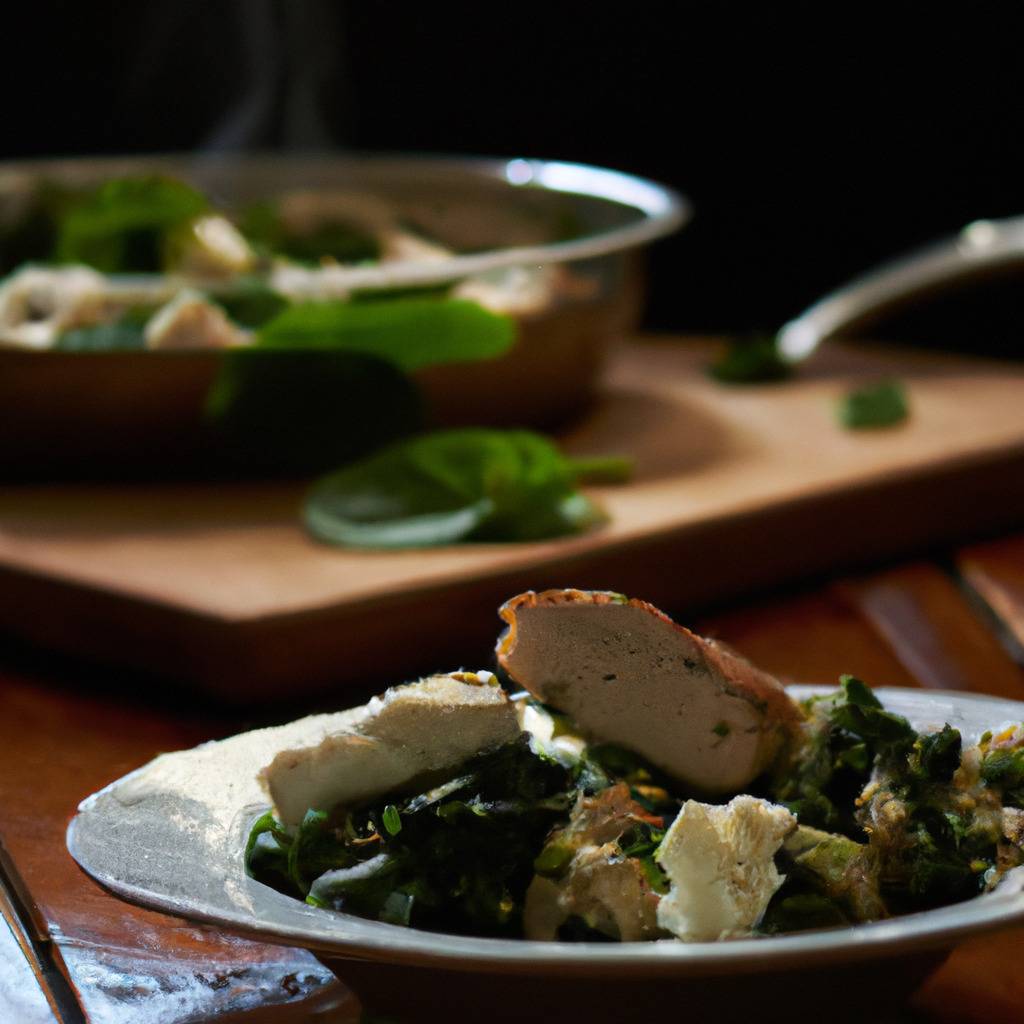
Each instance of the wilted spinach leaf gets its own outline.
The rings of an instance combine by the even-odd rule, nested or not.
[[[333,809],[334,828],[320,811],[310,811],[299,828],[284,829],[268,813],[254,824],[247,849],[247,868],[257,879],[314,904],[388,922],[440,931],[490,935],[519,935],[525,891],[533,875],[533,863],[549,830],[567,816],[572,782],[570,770],[534,752],[526,736],[464,763],[457,778],[422,793],[388,795],[362,807]],[[289,859],[293,870],[281,872],[281,855]]]
[[[104,272],[154,272],[162,269],[164,240],[168,232],[206,210],[206,196],[184,183],[162,176],[110,179],[89,196],[66,211],[59,224],[55,253],[57,262],[86,264]]]
[[[273,290],[264,282],[258,278],[244,277],[232,281],[231,290],[211,297],[221,307],[232,321],[246,328],[260,328],[288,307],[288,300]]]
[[[328,349],[362,352],[387,360],[408,373],[430,365],[492,358],[504,354],[515,342],[515,322],[509,317],[491,312],[474,302],[454,299],[397,299],[390,301],[350,303],[342,302],[307,302],[286,308],[258,331],[257,343],[259,347],[307,350]]]
[[[354,263],[379,260],[381,254],[380,245],[373,235],[357,224],[335,217],[326,216],[309,232],[298,232],[289,228],[281,219],[276,203],[266,202],[250,206],[241,217],[240,230],[249,242],[268,255],[280,255],[301,263],[318,265],[323,257],[327,257],[341,263]]]
[[[329,543],[378,548],[415,547],[448,544],[463,540],[533,540],[578,532],[604,519],[598,508],[576,489],[580,474],[575,463],[561,454],[552,442],[531,432],[468,429],[439,432],[409,439],[319,480],[308,495],[304,510],[305,523],[314,536]]]
[[[279,475],[321,471],[346,463],[422,427],[420,395],[411,380],[388,362],[358,352],[239,349],[225,352],[216,379],[208,395],[205,408],[214,460],[230,469]]]

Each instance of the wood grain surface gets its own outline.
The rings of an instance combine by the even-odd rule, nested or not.
[[[410,676],[419,657],[450,665],[485,647],[494,627],[493,609],[505,594],[530,586],[616,587],[682,609],[797,577],[914,550],[984,529],[1010,526],[1024,519],[1024,368],[957,357],[831,345],[791,382],[738,388],[716,385],[702,371],[714,347],[663,339],[626,348],[592,412],[562,439],[574,453],[628,453],[637,463],[631,484],[596,491],[612,515],[610,526],[583,537],[525,545],[474,545],[434,551],[375,553],[329,549],[313,543],[298,526],[300,487],[256,484],[6,488],[0,496],[0,626],[42,645],[199,683],[220,695],[272,696],[278,686],[326,687],[378,674]],[[835,423],[834,402],[852,383],[895,375],[906,381],[913,412],[908,422],[892,430],[849,432]],[[405,644],[388,643],[395,621],[402,621]],[[461,622],[462,650],[453,647],[451,617]]]
[[[176,1024],[187,1021],[248,1019],[256,1011],[277,1022],[307,1020],[315,1014],[327,1024],[352,1020],[356,1010],[350,995],[312,955],[304,951],[252,942],[206,927],[141,909],[111,897],[76,867],[64,849],[64,831],[81,798],[165,750],[194,745],[223,731],[225,724],[186,714],[169,715],[163,710],[133,705],[125,693],[100,697],[73,692],[52,679],[29,679],[9,671],[0,678],[0,843],[7,878],[24,906],[27,927],[42,950],[63,970],[90,1024]]]
[[[79,870],[64,849],[64,830],[80,799],[159,753],[301,713],[299,684],[287,690],[273,709],[259,711],[181,693],[177,687],[123,671],[105,673],[45,657],[0,649],[0,1002],[0,1021],[32,1024],[183,1024],[204,1021],[354,1024],[359,1012],[341,964],[335,976],[305,951],[264,944],[131,906],[106,893]],[[686,581],[682,557],[654,558],[644,544],[605,562],[600,585],[620,590],[617,568],[629,563],[636,595],[653,598],[691,625],[720,638],[787,681],[829,683],[849,671],[876,685],[951,687],[1024,698],[1024,533],[956,548],[933,548],[928,556],[844,575],[704,614]],[[176,642],[195,644],[188,656],[220,669],[232,648],[217,639],[216,614],[177,602],[173,552],[185,552],[194,538],[208,554],[225,532],[238,560],[261,538],[279,537],[259,574],[249,567],[227,582],[230,561],[209,561],[210,604],[229,602],[235,587],[255,586],[242,611],[269,607],[272,589],[304,571],[306,553],[282,518],[290,507],[279,490],[260,503],[259,488],[217,495],[180,488],[180,504],[162,504],[161,491],[122,505],[99,491],[67,506],[67,530],[62,529],[59,491],[0,495],[0,522],[7,561],[18,539],[29,544],[34,571],[0,579],[0,605],[27,598],[44,644],[51,629],[102,633],[101,646],[126,644],[180,666]],[[967,941],[890,1019],[930,1024],[1024,1022],[1024,928]],[[430,627],[482,662],[496,633],[495,602],[483,603],[477,588],[460,584],[478,569],[464,564],[465,573],[439,588],[423,613]],[[170,582],[162,598],[115,597],[101,587],[104,557],[119,571],[152,549],[154,535]],[[751,519],[729,547],[712,547],[713,556],[751,587],[787,560],[764,549]],[[395,623],[386,601],[365,597],[366,643],[394,645]],[[510,574],[516,586],[578,583],[572,559]],[[410,645],[401,619],[411,676],[447,666],[441,645]],[[60,561],[47,547],[78,551],[80,582],[53,587]],[[758,433],[756,393],[728,393],[736,420]],[[292,632],[272,649],[284,668],[304,634]],[[363,689],[339,689],[320,701],[341,707],[365,697]],[[664,488],[668,478],[649,462],[641,466],[644,487]],[[841,378],[823,373],[812,382],[820,398],[834,393]],[[353,571],[363,562],[358,556],[326,552],[334,574],[336,557]],[[608,448],[608,440],[583,434],[575,440],[584,449]],[[947,377],[923,374],[921,397]],[[224,524],[241,508],[249,509],[246,525]],[[170,614],[182,616],[181,633],[164,629]],[[337,655],[332,641],[315,652],[321,661]],[[485,549],[458,556],[469,560],[499,557]],[[843,441],[878,447],[884,442],[871,436]],[[875,527],[890,506],[876,496]],[[233,671],[234,687],[243,686],[245,661]],[[329,609],[317,620],[321,633],[332,620]],[[948,504],[934,511],[937,518],[957,510]],[[407,572],[428,573],[403,557]],[[823,514],[818,505],[801,528]],[[761,550],[758,566],[743,565]],[[964,530],[971,517],[953,517]],[[825,403],[820,428],[829,429]],[[118,531],[103,527],[110,514]],[[688,510],[687,493],[676,498]]]

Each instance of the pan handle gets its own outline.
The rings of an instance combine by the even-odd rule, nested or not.
[[[890,308],[930,291],[940,289],[957,280],[977,274],[993,272],[1024,261],[1024,216],[997,220],[978,220],[968,225],[953,237],[911,252],[862,275],[821,299],[782,327],[777,337],[779,350],[785,359],[795,362],[806,358],[826,339],[855,327],[863,326]]]

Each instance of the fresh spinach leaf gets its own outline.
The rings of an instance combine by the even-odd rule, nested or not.
[[[856,388],[844,396],[839,402],[838,417],[841,425],[849,429],[878,428],[892,426],[906,419],[910,412],[903,385],[896,381],[884,381],[879,383]]]
[[[305,522],[312,535],[328,543],[379,548],[418,547],[455,543],[464,540],[520,541],[540,539],[578,532],[604,520],[598,508],[577,490],[576,466],[548,440],[530,432],[468,429],[439,432],[409,439],[319,480],[305,501]]]
[[[780,355],[775,335],[758,333],[734,338],[718,359],[708,367],[708,374],[722,383],[743,384],[776,381],[787,378],[792,372],[792,366]]]
[[[346,463],[423,426],[419,393],[408,377],[386,361],[356,352],[338,351],[297,352],[268,349],[238,349],[225,352],[205,405],[212,461],[228,469],[277,475],[320,472]]]
[[[515,340],[515,322],[510,317],[494,313],[471,301],[455,299],[425,299],[419,298],[372,302],[307,302],[288,307],[261,328],[257,336],[257,345],[264,348],[309,350],[328,349],[361,352],[387,360],[407,372],[438,364],[494,358],[508,352]]]
[[[110,180],[65,213],[60,222],[55,250],[56,261],[63,263],[84,263],[104,272],[155,272],[163,268],[163,241],[170,231],[206,210],[208,201],[202,194],[185,183],[169,178],[153,176]]]

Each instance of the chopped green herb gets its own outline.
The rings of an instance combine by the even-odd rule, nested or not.
[[[728,722],[720,721],[713,727],[712,732],[719,737],[724,738],[731,734],[731,728]]]
[[[775,336],[770,334],[753,334],[733,339],[719,359],[708,367],[708,373],[720,382],[732,384],[758,383],[783,380],[792,374],[791,364],[780,354]]]
[[[880,428],[894,425],[906,419],[910,413],[904,389],[897,381],[885,381],[877,384],[860,387],[849,392],[839,402],[838,415],[841,425],[850,429]]]

